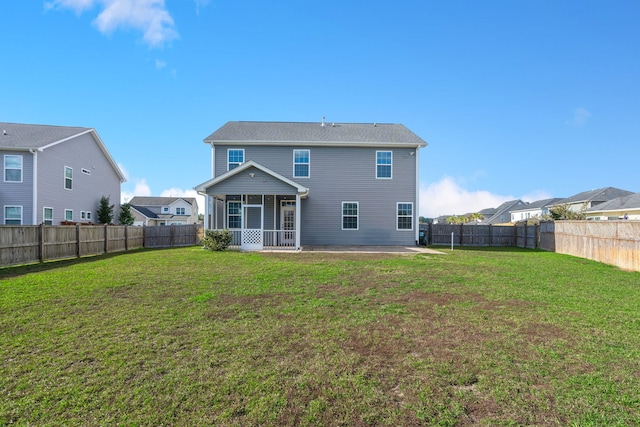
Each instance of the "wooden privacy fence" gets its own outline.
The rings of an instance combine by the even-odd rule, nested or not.
[[[480,225],[422,224],[420,230],[424,244],[435,245],[472,246],[511,246],[538,249],[581,257],[617,266],[629,270],[640,271],[640,221],[546,221],[536,225],[520,225],[504,226]]]
[[[538,242],[539,226],[529,225],[506,226],[486,225],[475,225],[461,224],[457,225],[449,224],[429,224],[427,225],[421,225],[420,231],[425,233],[425,243],[431,245],[477,246],[516,246],[526,248],[538,248]]]
[[[34,263],[60,259],[79,257],[126,251],[141,248],[160,248],[197,245],[201,239],[201,225],[186,225],[156,226],[123,226],[101,225],[49,226],[42,225],[32,226],[0,226],[0,266]]]

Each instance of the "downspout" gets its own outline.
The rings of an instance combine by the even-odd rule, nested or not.
[[[301,199],[299,191],[296,195],[296,207],[295,211],[296,219],[296,230],[295,237],[296,243],[295,241],[296,250],[300,252],[300,244],[301,238],[300,240],[301,228]]]
[[[415,162],[416,162],[415,166],[416,186],[416,194],[415,196],[416,206],[414,210],[414,219],[415,241],[416,245],[419,245],[419,210],[420,206],[419,199],[420,190],[419,185],[419,153],[420,147],[416,145],[415,154]]]
[[[33,197],[32,206],[32,218],[31,225],[36,225],[37,221],[37,215],[38,209],[37,200],[38,202],[37,193],[37,150],[33,149],[28,149],[33,156],[33,175],[32,179],[33,183],[33,189],[32,193]]]

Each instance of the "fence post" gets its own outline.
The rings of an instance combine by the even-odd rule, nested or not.
[[[431,245],[433,241],[432,238],[432,225],[434,225],[430,222],[428,225],[428,234],[429,232],[427,239],[428,244]]]
[[[173,247],[174,245],[174,240],[175,226],[172,224],[170,227],[170,247]]]
[[[125,245],[125,251],[128,251],[128,225],[125,225],[124,231]]]
[[[79,259],[81,256],[81,251],[80,246],[81,248],[80,235],[80,225],[78,224],[76,224],[76,254]]]
[[[142,245],[144,249],[146,246],[146,229],[147,225],[145,224],[143,224],[142,241],[143,239]]]
[[[540,224],[538,223],[539,224],[535,224],[535,230],[534,235],[535,233],[534,240],[534,248],[537,249],[539,248],[540,229]]]
[[[39,260],[41,263],[44,262],[44,223],[41,223],[39,226],[38,238],[39,240],[38,244],[39,248],[38,250],[39,252]]]
[[[462,248],[463,244],[463,225],[461,222],[460,227],[460,245]]]
[[[108,250],[108,229],[107,231],[108,224],[105,224],[104,227],[104,245],[103,252],[106,254]]]

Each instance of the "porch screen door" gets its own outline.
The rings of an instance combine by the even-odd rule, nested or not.
[[[259,250],[263,250],[263,222],[262,205],[243,205],[244,213],[244,223],[242,229],[242,236],[241,249],[246,251]]]
[[[281,243],[285,245],[295,245],[295,231],[296,226],[295,221],[295,201],[281,201],[281,230],[283,230]]]

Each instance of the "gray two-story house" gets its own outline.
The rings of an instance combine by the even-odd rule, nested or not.
[[[8,123],[0,123],[0,157],[3,169],[0,184],[0,225],[58,225],[64,221],[79,223],[97,223],[97,212],[101,197],[106,196],[116,206],[120,205],[120,186],[125,178],[95,130],[90,128]]]
[[[305,245],[413,245],[418,241],[419,151],[427,143],[401,124],[306,123],[276,122],[234,122],[228,122],[204,140],[212,149],[212,178],[194,188],[205,197],[205,228],[210,229],[230,229],[234,234],[234,243],[246,250],[259,250],[265,248],[284,248],[299,249]]]

